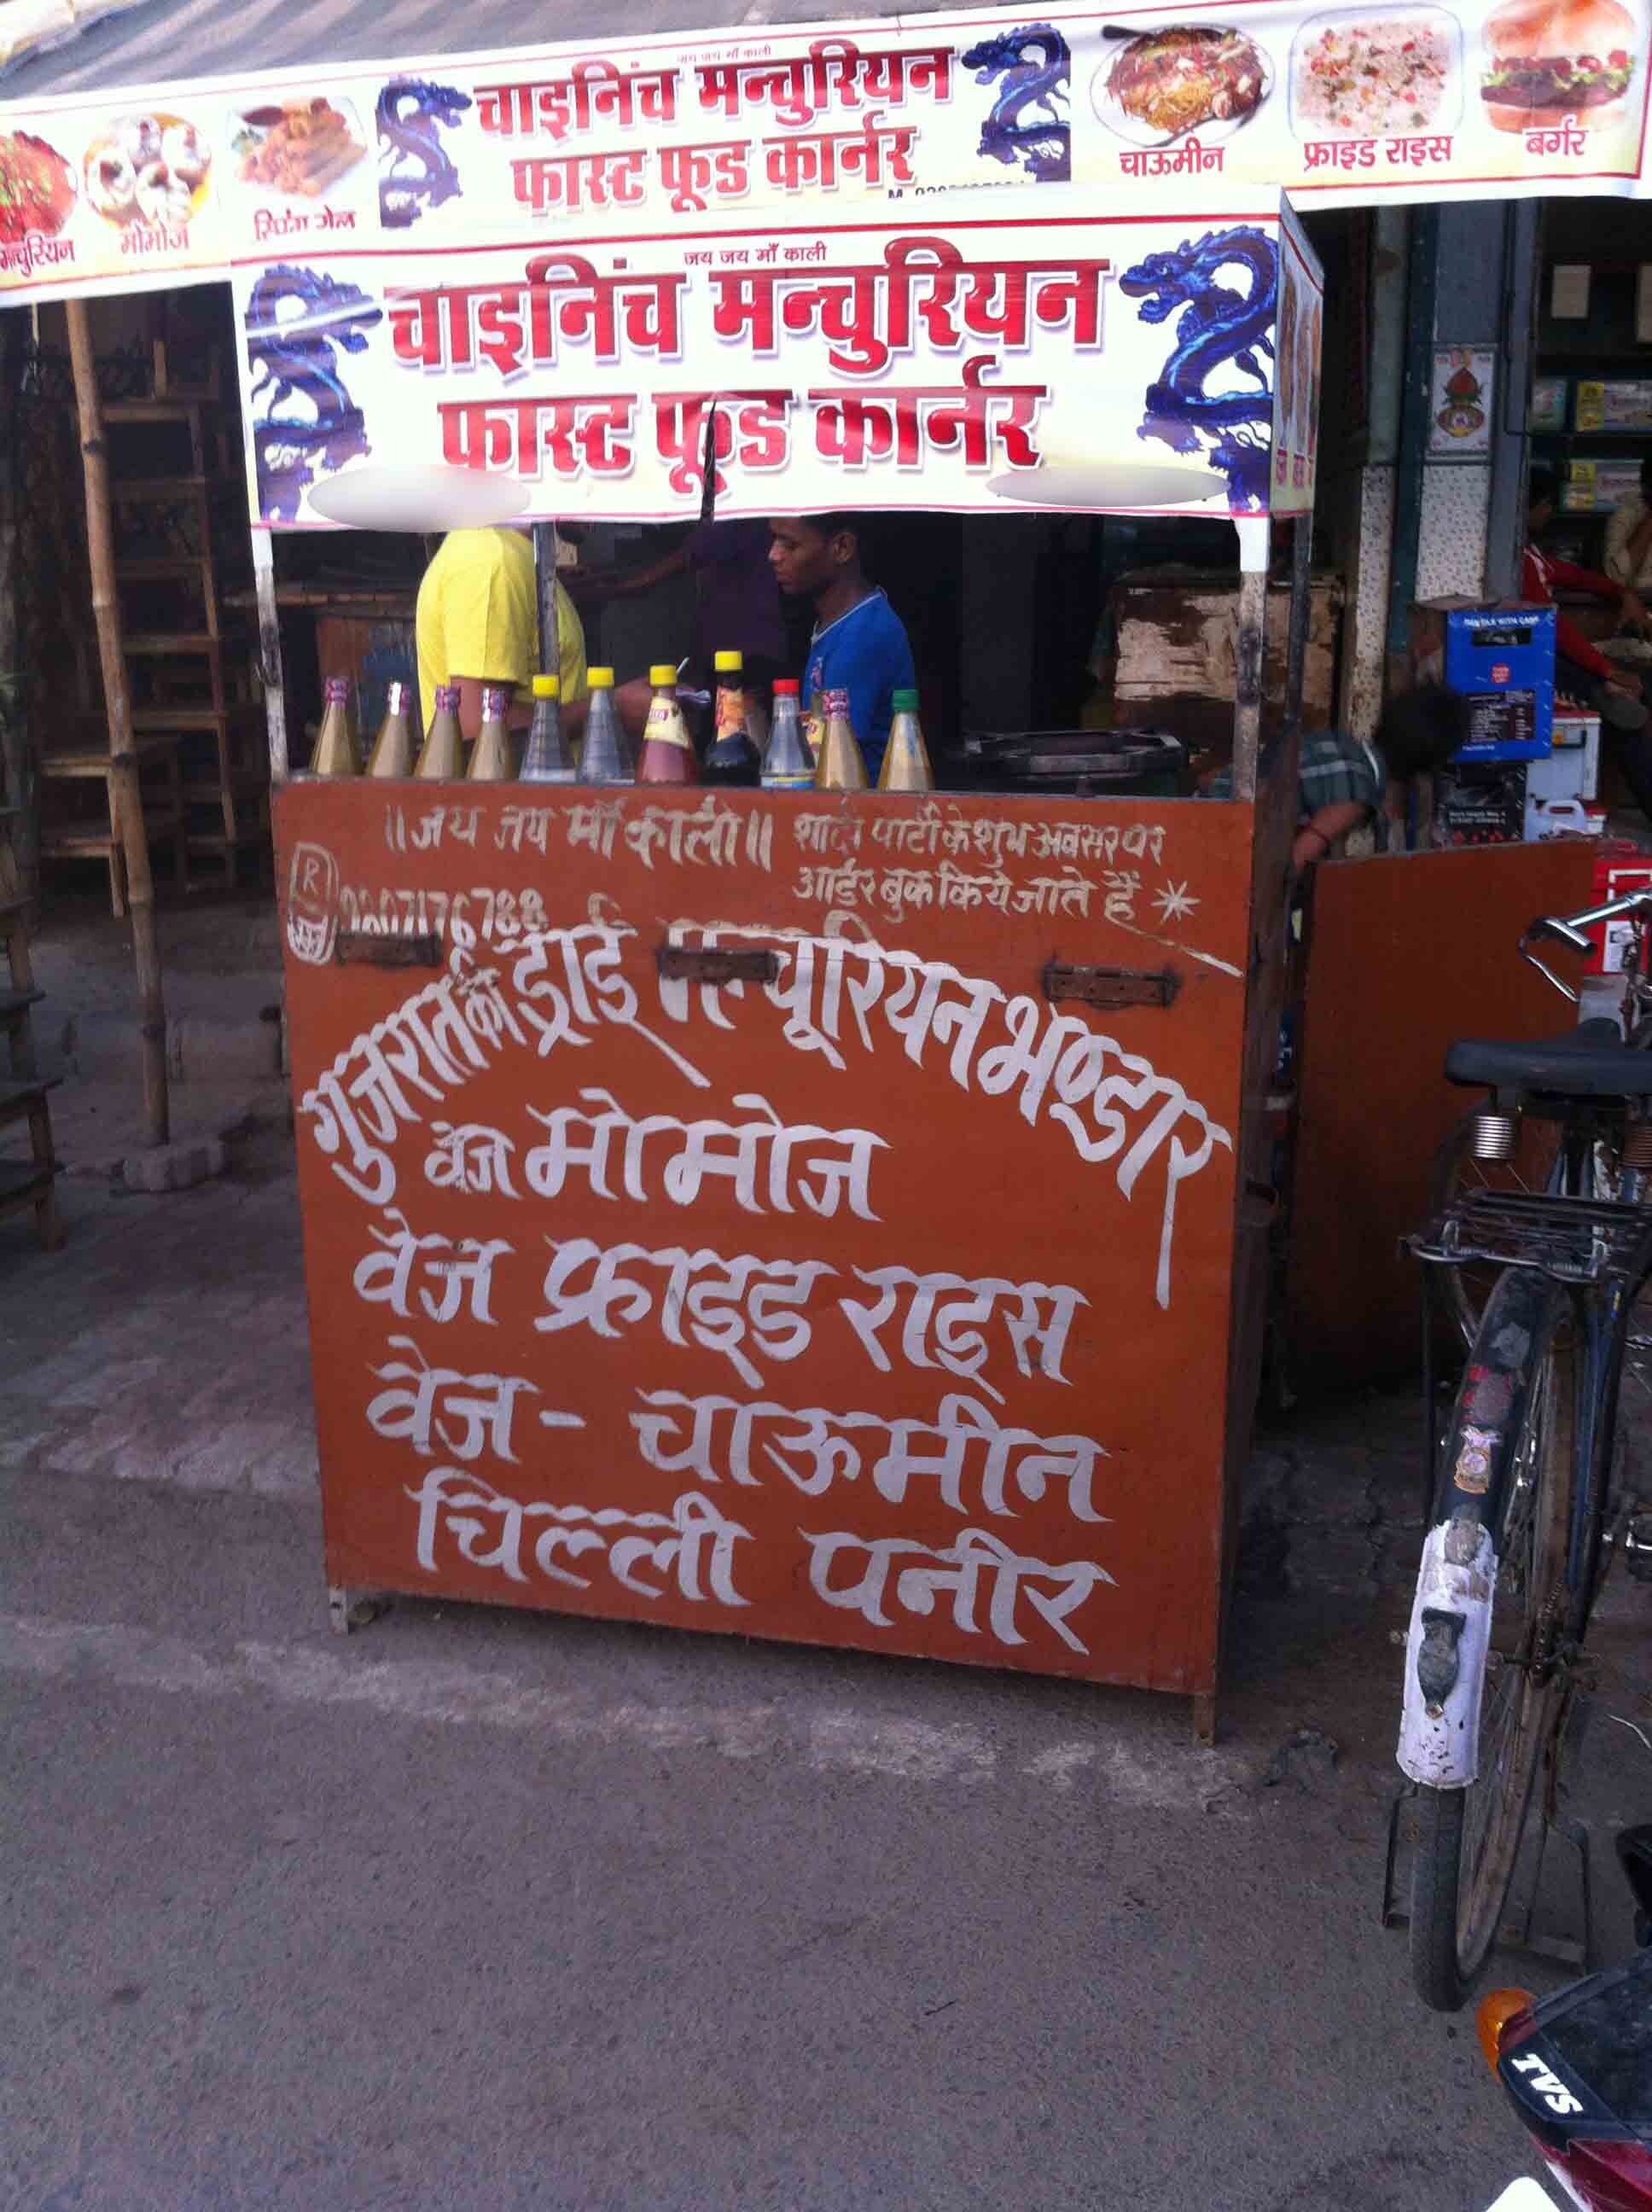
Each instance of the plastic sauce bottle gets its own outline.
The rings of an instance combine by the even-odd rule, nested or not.
[[[459,718],[459,692],[456,685],[438,685],[434,690],[433,715],[413,773],[420,780],[458,780],[463,774],[463,740]]]
[[[512,743],[505,721],[509,693],[505,686],[484,685],[482,696],[482,720],[468,769],[468,779],[480,781],[507,781],[515,779],[515,763]]]
[[[892,694],[893,720],[877,787],[881,791],[928,792],[934,788],[933,773],[918,717],[919,695],[915,689],[900,688]]]
[[[386,711],[365,771],[370,778],[405,779],[412,776],[414,755],[408,714],[410,687],[404,681],[391,681],[386,687]]]
[[[738,651],[718,651],[714,657],[717,679],[714,737],[702,767],[701,780],[707,785],[737,787],[756,787],[762,776],[762,757],[750,733],[743,678],[743,655]]]
[[[796,680],[780,679],[774,684],[771,734],[762,767],[761,781],[764,787],[774,789],[803,789],[813,787],[816,765],[802,731],[799,700],[799,685]]]
[[[555,675],[536,675],[532,680],[534,703],[532,720],[520,771],[520,781],[533,783],[565,784],[577,781],[577,769],[562,733],[560,702],[560,678]]]
[[[309,766],[309,774],[314,777],[336,778],[359,775],[361,763],[349,714],[349,682],[343,678],[328,678],[325,681],[325,703],[323,720]]]
[[[634,779],[633,769],[612,698],[614,675],[612,667],[597,666],[587,670],[590,700],[584,741],[580,760],[578,781],[588,785],[629,784]]]
[[[635,779],[640,784],[688,786],[699,781],[698,767],[691,739],[677,698],[677,669],[671,664],[657,664],[650,669],[650,681],[653,688]]]
[[[869,786],[864,759],[849,720],[848,696],[846,690],[835,690],[824,694],[825,731],[815,773],[815,787],[823,790],[865,790]]]

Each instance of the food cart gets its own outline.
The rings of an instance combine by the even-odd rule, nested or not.
[[[1262,1109],[1275,1048],[1296,764],[1291,718],[1265,717],[1260,672],[1272,531],[1312,509],[1321,304],[1318,266],[1278,191],[1214,198],[1215,152],[1140,155],[1127,210],[992,137],[991,46],[1008,17],[927,33],[883,22],[599,61],[560,48],[411,75],[233,87],[231,143],[255,143],[227,206],[254,508],[329,1583],[341,1622],[360,1593],[411,1592],[994,1665],[1181,1692],[1211,1734],[1235,1480],[1249,1439],[1269,1211]],[[438,469],[502,482],[524,523],[567,515],[648,520],[719,514],[1011,507],[1230,514],[1242,545],[1232,800],[742,792],[287,780],[271,550],[283,531],[328,526],[315,494],[353,475]],[[349,161],[369,112],[393,149],[418,131],[422,167]],[[1309,533],[1295,521],[1291,687],[1300,690]]]

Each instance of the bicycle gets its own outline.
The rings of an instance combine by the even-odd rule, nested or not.
[[[1436,1152],[1430,1178],[1429,1218],[1442,1215],[1459,1194],[1472,1188],[1532,1193],[1546,1188],[1554,1164],[1554,1124],[1528,1118],[1521,1120],[1513,1155],[1507,1158],[1480,1158],[1476,1148],[1479,1109],[1469,1109],[1449,1133]],[[1619,906],[1643,904],[1639,897],[1614,901],[1576,918],[1585,927],[1606,915],[1608,966],[1623,978],[1619,1014],[1623,1035],[1639,1049],[1652,1048],[1652,915],[1637,911],[1622,917],[1621,935],[1612,933]],[[1467,1347],[1472,1346],[1493,1274],[1467,1265],[1452,1272],[1445,1289],[1446,1303]],[[1520,951],[1572,1004],[1579,1003],[1580,994],[1530,953],[1528,929]]]
[[[1589,953],[1588,927],[1630,918],[1637,934],[1624,997],[1634,1041],[1610,1018],[1588,1021],[1561,1038],[1534,1044],[1461,1041],[1447,1054],[1448,1079],[1487,1093],[1470,1118],[1473,1157],[1490,1165],[1519,1159],[1522,1129],[1540,1129],[1547,1160],[1540,1187],[1456,1187],[1408,1247],[1425,1264],[1428,1302],[1437,1278],[1454,1317],[1473,1340],[1442,1443],[1430,1400],[1429,1432],[1431,1512],[1407,1636],[1399,1762],[1419,1798],[1410,1915],[1411,1969],[1419,1996],[1434,2009],[1457,2009],[1497,1936],[1540,1772],[1546,1821],[1555,1818],[1560,1744],[1582,1670],[1584,1641],[1612,1542],[1639,1572],[1652,1553],[1652,1515],[1637,1498],[1612,1498],[1619,1398],[1635,1303],[1652,1275],[1652,995],[1644,970],[1652,894],[1641,891],[1569,917],[1540,917],[1522,936],[1520,952],[1575,1005],[1580,997],[1533,950],[1539,941]]]

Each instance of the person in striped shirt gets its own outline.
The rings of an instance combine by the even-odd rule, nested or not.
[[[1298,823],[1292,847],[1291,868],[1297,873],[1345,848],[1351,834],[1370,824],[1380,845],[1386,843],[1388,783],[1443,766],[1467,734],[1464,705],[1458,695],[1436,684],[1398,694],[1383,709],[1374,745],[1333,727],[1303,732],[1300,738],[1297,775]],[[1228,766],[1205,781],[1200,795],[1214,799],[1232,798],[1232,772]]]

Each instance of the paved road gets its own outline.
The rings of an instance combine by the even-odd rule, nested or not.
[[[0,1441],[9,1564],[0,1591],[0,1831],[7,2062],[0,2072],[0,2205],[41,2212],[217,2212],[219,2207],[729,2212],[1476,2212],[1519,2167],[1521,2146],[1461,2022],[1434,2021],[1408,1998],[1400,1944],[1375,1918],[1390,1756],[1397,1582],[1412,1547],[1406,1407],[1368,1401],[1261,1454],[1221,1745],[1195,1750],[1180,1700],[452,1607],[406,1605],[347,1640],[325,1626],[318,1514],[306,1478],[296,1227],[282,1140],[244,1157],[244,1179],[175,1201],[118,1200],[71,1182],[72,1244],[47,1261],[0,1230],[0,1341],[22,1346],[22,1388],[58,1343],[64,1434],[10,1424]],[[252,1466],[215,1437],[264,1343],[289,1394],[286,1444]],[[1648,1811],[1652,1753],[1603,1718],[1591,1747],[1586,1806],[1599,1825]],[[1646,1678],[1631,1673],[1644,1593],[1626,1592],[1601,1705],[1644,1721]],[[141,1285],[161,1253],[171,1287],[148,1306]]]

